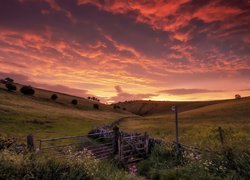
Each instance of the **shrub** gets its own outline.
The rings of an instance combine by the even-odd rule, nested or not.
[[[93,104],[93,108],[95,109],[99,109],[99,105],[97,104]]]
[[[79,102],[75,99],[74,99],[70,102],[74,105],[77,105],[78,103]]]
[[[14,81],[14,80],[8,77],[6,79],[5,77],[5,82],[9,83],[13,83]]]
[[[237,94],[235,95],[235,99],[241,99],[241,95]]]
[[[16,89],[17,89],[15,85],[11,83],[6,83],[5,85],[9,92],[10,91],[16,91]]]
[[[123,108],[124,111],[126,111],[126,108]]]
[[[21,93],[25,95],[34,95],[35,94],[35,90],[30,86],[23,86],[20,90]]]
[[[51,95],[51,97],[52,100],[57,100],[58,98],[59,97],[55,94]]]

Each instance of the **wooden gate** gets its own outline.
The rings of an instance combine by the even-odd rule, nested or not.
[[[49,150],[53,150],[53,152],[63,152],[63,149],[66,147],[74,148],[76,151],[80,151],[84,149],[91,151],[95,158],[100,159],[104,159],[112,156],[113,155],[118,155],[118,158],[121,163],[126,164],[139,161],[147,157],[149,149],[149,137],[147,133],[141,134],[129,134],[124,132],[120,132],[118,126],[111,131],[106,130],[102,132],[78,136],[70,136],[58,138],[54,138],[44,139],[39,140],[39,150],[42,152]]]
[[[145,134],[127,135],[124,136],[120,135],[120,137],[118,139],[118,154],[120,162],[126,164],[139,161],[147,157],[148,156],[149,144],[149,137],[147,133],[143,133]]]
[[[96,133],[84,135],[76,136],[69,136],[65,137],[57,138],[39,139],[39,149],[42,153],[49,150],[51,152],[62,153],[64,149],[68,147],[72,148],[76,151],[80,151],[84,149],[85,149],[91,152],[95,158],[100,159],[104,159],[112,156],[113,154],[113,133],[111,130],[110,132],[100,133]]]

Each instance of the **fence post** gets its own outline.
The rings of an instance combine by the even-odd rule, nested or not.
[[[148,156],[149,146],[149,137],[147,133],[147,132],[144,133],[145,143],[145,150],[146,156]]]
[[[122,162],[123,162],[123,140],[121,134],[118,139],[118,151],[119,161]]]
[[[220,140],[222,146],[224,147],[224,136],[223,131],[221,127],[218,128]]]
[[[179,107],[175,106],[175,115],[176,129],[176,154],[178,157],[179,153],[179,134],[178,119],[178,108]]]
[[[34,138],[32,134],[29,134],[27,137],[27,146],[29,151],[34,151],[35,147],[34,146]]]
[[[119,147],[119,143],[118,143],[120,135],[119,128],[120,127],[115,126],[113,129],[113,154],[117,154],[118,152]]]
[[[39,140],[39,151],[41,151],[42,147],[42,140]]]

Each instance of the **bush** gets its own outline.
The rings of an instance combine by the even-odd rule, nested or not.
[[[241,99],[241,95],[237,94],[235,95],[235,99]]]
[[[126,108],[123,108],[124,111],[126,111]]]
[[[34,95],[35,94],[35,90],[30,86],[23,86],[20,90],[21,93],[25,95]]]
[[[16,91],[16,89],[17,89],[15,85],[11,83],[6,83],[5,85],[9,92],[10,91]]]
[[[70,102],[74,105],[77,105],[78,103],[79,102],[75,99],[74,99]]]
[[[5,82],[9,83],[13,83],[14,81],[14,80],[8,77],[6,79],[5,77]]]
[[[55,94],[51,95],[51,97],[52,100],[57,100],[58,98],[59,97]]]
[[[99,105],[97,104],[93,104],[93,108],[95,109],[99,109]]]

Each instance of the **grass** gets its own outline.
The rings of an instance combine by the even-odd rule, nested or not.
[[[218,127],[221,126],[224,131],[225,139],[227,144],[234,148],[241,149],[250,149],[250,98],[244,98],[239,100],[222,101],[218,103],[183,111],[179,113],[179,129],[180,141],[181,143],[203,148],[217,149],[220,148],[220,144],[218,131]],[[173,113],[172,114],[166,113],[166,114],[146,116],[141,118],[133,118],[127,119],[120,124],[121,129],[132,132],[142,132],[146,131],[152,136],[162,138],[167,141],[171,141],[175,140],[175,117]]]
[[[81,155],[76,157],[73,155],[66,156],[63,158],[53,157],[41,154],[34,154],[30,153],[24,154],[17,154],[8,150],[0,151],[0,180],[11,179],[58,179],[62,180],[91,179],[103,179],[126,180],[132,180],[137,178],[130,175],[122,169],[118,169],[114,161],[108,160],[103,162],[93,159],[87,152]]]
[[[226,149],[220,152],[220,154],[209,154],[203,155],[199,158],[194,160],[190,154],[184,155],[177,158],[174,154],[172,149],[161,145],[157,145],[154,149],[149,158],[139,163],[138,168],[141,175],[145,176],[149,179],[198,179],[246,179],[250,179],[250,172],[249,174],[250,166],[249,161],[250,153],[240,153],[233,151],[230,149]]]
[[[79,104],[76,106],[70,104],[68,100],[72,98],[72,97],[65,95],[63,99],[59,94],[59,99],[55,102],[49,99],[51,93],[46,91],[39,90],[40,92],[36,91],[35,97],[22,95],[18,92],[10,92],[0,88],[0,134],[7,136],[24,137],[31,133],[37,138],[55,137],[69,135],[85,134],[91,129],[110,122],[114,121],[115,119],[129,115],[129,113],[120,111],[115,111],[110,107],[100,103],[100,110],[94,110],[91,106],[91,101],[84,99],[79,99]]]
[[[203,107],[210,105],[217,104],[229,101],[233,101],[231,100],[225,100],[205,101],[157,101],[147,101],[140,100],[136,101],[127,101],[119,103],[117,103],[121,108],[125,108],[130,112],[140,115],[144,116],[157,115],[172,114],[171,107],[176,105],[178,106],[180,111],[182,112],[191,110]]]

